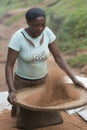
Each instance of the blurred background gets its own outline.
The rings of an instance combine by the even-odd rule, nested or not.
[[[58,42],[58,46],[60,49],[63,56],[72,69],[75,75],[86,77],[87,77],[87,0],[0,0],[0,92],[2,91],[6,91],[7,87],[5,79],[5,66],[7,55],[7,50],[9,41],[13,33],[19,29],[27,26],[25,19],[25,14],[28,9],[32,7],[39,7],[43,8],[46,12],[47,18],[47,26],[49,26],[53,31],[56,34]],[[80,118],[76,114],[71,116],[63,112],[62,112],[64,122],[62,125],[51,127],[45,130],[56,130],[58,129],[61,130],[87,130],[87,122],[86,122]],[[16,129],[12,127],[12,123],[16,122],[10,118],[10,111],[4,111],[4,112],[0,117],[0,130],[16,130]],[[49,63],[48,65],[52,67],[50,73],[54,72],[55,73],[53,76],[54,78],[56,73],[61,74],[62,73],[57,73],[58,69],[58,67],[56,71],[56,66],[53,61],[51,56],[50,58],[49,56],[48,64]],[[3,95],[0,99],[3,104]],[[43,130],[44,130],[46,129],[44,127]]]
[[[9,41],[13,33],[20,28],[28,26],[27,25],[25,20],[25,16],[24,16],[27,10],[32,7],[39,7],[43,8],[46,12],[47,18],[47,26],[48,26],[53,30],[57,37],[58,42],[58,46],[67,62],[75,73],[83,76],[87,76],[87,0],[42,0],[4,0],[6,1],[0,0],[0,74],[1,72],[0,79],[0,87],[1,89],[4,85],[5,86],[5,75],[4,69],[6,61],[7,53],[7,49]]]

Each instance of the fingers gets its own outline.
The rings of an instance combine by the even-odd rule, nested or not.
[[[84,87],[84,90],[87,91],[87,87]]]
[[[81,83],[79,84],[75,84],[76,87],[80,89],[83,89],[87,91],[87,88]]]
[[[85,87],[85,85],[81,82],[78,80],[76,79],[73,81],[76,87],[80,89],[83,89],[87,91],[87,87]]]
[[[10,104],[14,104],[16,101],[16,93],[9,93],[8,97],[7,98],[8,102],[10,102]]]
[[[15,104],[13,103],[17,100],[16,99],[10,98],[9,95],[7,99],[10,104]]]

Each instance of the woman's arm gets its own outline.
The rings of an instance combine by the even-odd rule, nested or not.
[[[15,90],[16,92],[13,80],[13,75],[14,67],[18,54],[18,52],[10,48],[8,50],[7,60],[5,68],[5,72],[6,80],[8,86],[9,94],[8,101],[11,103],[13,103],[13,100],[16,99]]]
[[[74,83],[75,85],[79,86],[84,87],[84,86],[81,82],[76,79],[76,78],[67,64],[64,60],[56,44],[56,41],[52,42],[54,43],[49,44],[49,48],[56,62],[61,69],[69,76]]]
[[[7,60],[5,70],[6,80],[8,87],[9,90],[14,90],[15,88],[13,82],[13,73],[14,65],[16,61],[18,54],[18,52],[13,50],[14,49],[10,49],[9,47],[8,51]]]

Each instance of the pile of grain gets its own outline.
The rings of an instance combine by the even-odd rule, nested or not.
[[[54,69],[50,68],[52,69],[50,70],[48,78],[45,84],[43,84],[44,89],[41,89],[43,90],[39,92],[37,91],[33,96],[33,94],[30,96],[24,99],[24,102],[26,102],[26,104],[35,105],[33,106],[38,106],[42,107],[55,105],[55,106],[59,104],[64,104],[62,103],[69,102],[75,100],[79,98],[79,94],[74,87],[74,85],[68,84],[67,85],[64,81],[64,75],[60,72],[62,71],[57,71],[57,70],[53,68]]]

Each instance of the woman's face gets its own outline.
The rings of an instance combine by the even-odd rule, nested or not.
[[[46,18],[44,17],[37,17],[36,19],[29,21],[28,22],[30,35],[33,37],[38,37],[43,31],[45,27],[46,23]]]

